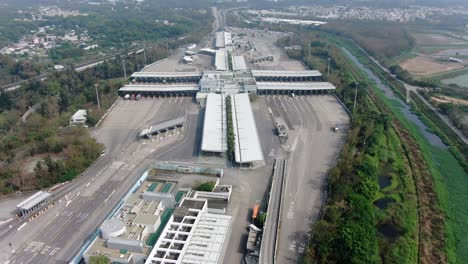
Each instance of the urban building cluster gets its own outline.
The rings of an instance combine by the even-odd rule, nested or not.
[[[55,26],[44,26],[35,31],[30,34],[23,36],[17,43],[13,43],[0,49],[0,54],[19,55],[26,55],[29,57],[48,57],[48,51],[64,43],[68,42],[75,46],[80,47],[85,50],[88,50],[99,47],[97,44],[89,44],[91,39],[87,32],[78,33],[74,30],[67,31],[64,35],[60,34],[50,33],[55,31]]]
[[[365,6],[359,7],[355,7],[339,5],[327,6],[312,5],[308,6],[289,6],[285,11],[267,10],[249,10],[248,13],[252,15],[259,16],[293,17],[314,17],[328,19],[346,19],[367,20],[388,21],[404,23],[416,21],[420,20],[435,21],[441,16],[462,15],[468,14],[468,9],[453,7],[444,7],[410,6],[406,8],[376,8]]]

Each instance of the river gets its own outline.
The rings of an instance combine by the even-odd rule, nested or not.
[[[411,111],[410,106],[403,102],[400,98],[396,96],[393,90],[382,82],[371,70],[364,65],[350,52],[346,48],[342,47],[342,49],[349,59],[351,59],[360,69],[366,73],[370,80],[374,82],[379,89],[382,90],[387,98],[397,102],[398,108],[401,113],[409,120],[416,125],[421,133],[428,141],[431,145],[442,148],[447,148],[447,145],[442,141],[440,137],[433,133],[429,131],[428,127],[420,120],[419,116],[415,114]]]

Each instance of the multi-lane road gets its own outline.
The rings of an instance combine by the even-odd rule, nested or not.
[[[310,226],[317,220],[326,195],[326,183],[327,171],[335,162],[345,139],[345,135],[349,122],[349,117],[333,95],[324,95],[322,96],[297,96],[293,98],[289,96],[268,96],[268,104],[274,114],[282,116],[293,130],[290,130],[290,137],[286,147],[289,151],[288,165],[286,169],[281,206],[280,225],[278,236],[278,245],[276,253],[276,263],[297,263],[307,246],[309,236]],[[339,132],[333,132],[331,127],[339,127]]]

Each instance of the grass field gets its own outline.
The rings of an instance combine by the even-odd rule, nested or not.
[[[445,84],[456,84],[462,87],[467,87],[468,89],[468,72],[467,74],[461,75],[455,77],[442,80],[441,82]]]

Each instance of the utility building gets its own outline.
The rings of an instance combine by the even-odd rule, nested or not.
[[[50,193],[42,191],[39,191],[33,195],[17,205],[16,208],[17,214],[21,216],[27,216],[36,212],[46,206],[48,202],[48,200],[51,195]]]
[[[87,118],[87,114],[86,110],[80,109],[70,118],[69,122],[71,126],[83,126],[86,124]]]

